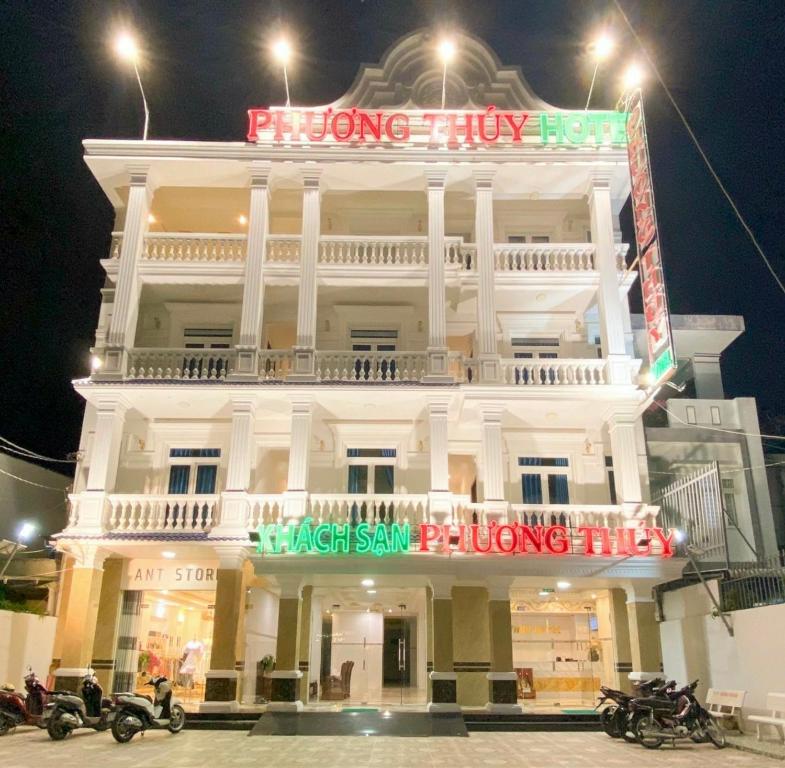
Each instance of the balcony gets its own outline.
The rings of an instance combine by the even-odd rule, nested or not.
[[[405,385],[422,382],[427,374],[427,355],[426,351],[369,352],[317,350],[315,357],[315,380],[324,383]],[[122,379],[129,381],[187,382],[224,382],[236,369],[237,353],[234,349],[136,348],[129,351],[127,372]],[[499,385],[530,388],[541,387],[595,387],[611,384],[607,362],[602,359],[502,359]],[[285,382],[294,371],[294,353],[290,350],[261,350],[259,354],[257,378],[259,382]],[[450,373],[458,384],[479,385],[478,362],[454,351],[450,356]],[[634,382],[639,362],[630,360],[628,385]]]
[[[424,271],[429,261],[427,236],[336,236],[328,235],[320,237],[317,257],[320,268],[327,270],[344,267],[395,268]],[[247,236],[210,233],[150,233],[145,236],[141,261],[189,265],[206,263],[232,265],[243,264],[246,258]],[[495,272],[510,275],[518,273],[539,273],[560,274],[591,273],[595,271],[594,246],[590,243],[553,243],[509,244],[494,244],[493,255]],[[267,235],[265,262],[284,269],[300,263],[301,235]],[[461,237],[445,237],[444,264],[449,272],[476,273],[476,245],[464,242]],[[123,233],[114,232],[110,249],[110,262],[120,259]],[[616,244],[617,268],[624,270],[628,244]]]
[[[127,494],[109,494],[106,498],[102,527],[106,533],[118,536],[125,534],[156,536],[160,535],[190,537],[207,534],[221,522],[221,494]],[[366,523],[371,526],[392,523],[416,525],[430,521],[429,494],[362,494],[313,492],[308,495],[306,515],[314,523],[360,524]],[[535,526],[561,525],[576,531],[581,526],[619,527],[656,526],[660,508],[646,504],[633,515],[620,505],[576,504],[552,505],[510,504],[507,516],[508,523]],[[244,527],[249,531],[255,530],[261,525],[285,523],[285,494],[245,494],[247,509]],[[471,503],[466,496],[452,495],[452,521],[454,525],[488,524],[488,511],[484,503]],[[80,506],[81,494],[70,495],[70,508],[67,532],[77,534],[80,527]]]

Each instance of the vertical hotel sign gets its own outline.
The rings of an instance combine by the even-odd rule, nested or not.
[[[654,386],[670,377],[676,371],[676,364],[657,225],[650,160],[647,141],[641,91],[637,90],[632,94],[628,107],[627,140],[631,182],[632,207],[640,267],[643,304],[649,361],[649,370]]]

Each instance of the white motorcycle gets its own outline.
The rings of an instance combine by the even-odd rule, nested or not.
[[[151,729],[166,729],[175,734],[181,732],[185,725],[185,713],[181,701],[173,696],[171,683],[165,676],[150,677],[148,684],[154,687],[154,697],[130,693],[114,694],[115,710],[108,717],[113,737],[120,743],[128,743],[135,734]]]

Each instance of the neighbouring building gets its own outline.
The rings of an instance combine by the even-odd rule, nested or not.
[[[696,399],[670,398],[661,426],[643,424],[655,393],[641,372],[647,346],[628,304],[638,278],[620,231],[619,214],[631,192],[624,113],[560,111],[534,95],[517,68],[502,65],[484,42],[461,35],[459,57],[447,73],[445,110],[441,104],[442,72],[427,32],[399,40],[376,66],[363,66],[349,92],[328,106],[251,109],[247,139],[234,142],[87,140],[84,160],[117,212],[94,351],[99,367],[74,385],[87,404],[68,524],[56,540],[68,559],[54,660],[59,687],[72,685],[88,665],[114,690],[133,687],[147,671],[169,675],[190,706],[219,710],[265,701],[282,710],[325,702],[480,707],[506,712],[525,705],[591,703],[600,682],[619,687],[631,671],[659,671],[661,654],[652,587],[680,577],[686,563],[672,523],[663,526],[649,490],[669,491],[654,472],[684,474],[717,460],[722,480],[747,461],[758,463],[759,442],[708,436],[704,423],[742,430],[757,425],[753,401],[723,399],[717,356],[742,330],[739,318],[673,317],[676,355],[690,359]],[[769,499],[758,475],[735,483],[735,512],[758,547],[772,548]]]

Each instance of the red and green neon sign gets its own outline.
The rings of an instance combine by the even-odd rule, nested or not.
[[[674,532],[654,527],[631,528],[623,527],[581,526],[571,529],[561,525],[523,525],[518,523],[481,525],[383,524],[372,526],[365,522],[355,524],[331,523],[314,523],[309,517],[301,523],[263,525],[258,528],[257,553],[264,555],[301,554],[334,555],[367,555],[378,556],[413,553],[427,554],[506,555],[573,555],[612,557],[671,557],[674,553]]]

